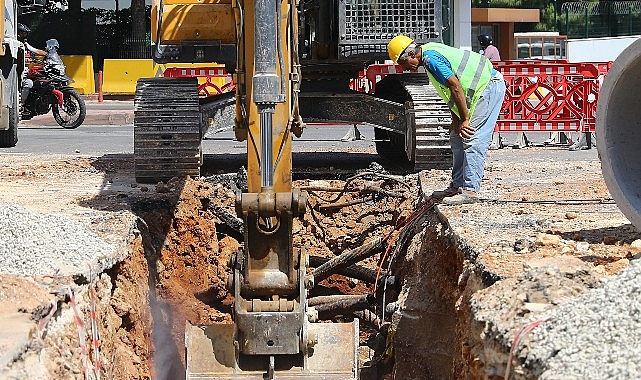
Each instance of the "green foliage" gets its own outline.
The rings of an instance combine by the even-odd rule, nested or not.
[[[563,0],[472,0],[472,7],[512,8],[521,9],[540,9],[540,23],[515,23],[515,31],[520,32],[547,31],[560,31],[561,27],[561,7],[563,3],[568,2]]]

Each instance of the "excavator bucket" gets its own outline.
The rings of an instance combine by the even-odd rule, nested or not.
[[[307,335],[314,336],[317,342],[307,354],[289,355],[245,355],[239,354],[236,325],[232,323],[211,325],[192,325],[187,321],[185,333],[187,380],[242,379],[269,379],[296,380],[303,379],[326,380],[354,380],[358,378],[358,319],[350,323],[307,323]]]

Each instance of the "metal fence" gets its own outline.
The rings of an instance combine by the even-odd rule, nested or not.
[[[440,41],[442,30],[442,10],[440,1],[426,0],[395,0],[391,1],[377,0],[347,0],[342,2],[339,17],[339,30],[341,55],[346,56],[371,52],[386,52],[386,45],[389,39],[400,33],[407,35],[420,42],[426,42],[431,39]]]
[[[94,65],[98,68],[102,67],[105,58],[114,59],[152,59],[152,48],[150,38],[141,39],[137,39],[130,37],[126,37],[118,39],[114,38],[110,39],[105,39],[101,41],[96,41],[96,48],[94,56]]]
[[[561,9],[563,24],[558,26],[565,29],[564,33],[569,38],[584,38],[618,36],[634,35],[641,34],[641,1],[628,1],[594,2],[581,1],[577,2],[567,2],[562,4]]]

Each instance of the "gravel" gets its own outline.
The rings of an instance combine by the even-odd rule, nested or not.
[[[641,345],[638,344],[641,331],[641,265],[640,260],[632,260],[631,265],[617,276],[605,281],[602,286],[590,290],[581,296],[561,305],[549,314],[551,319],[533,330],[525,365],[531,368],[540,379],[641,379]]]
[[[115,250],[115,246],[100,239],[96,234],[81,223],[60,214],[40,214],[32,212],[23,207],[16,205],[0,204],[0,229],[2,236],[0,240],[0,272],[4,273],[24,276],[55,275],[65,276],[88,272],[89,264],[93,266],[103,258]]]

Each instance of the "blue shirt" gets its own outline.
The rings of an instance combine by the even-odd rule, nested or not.
[[[454,73],[450,63],[444,56],[437,52],[429,49],[425,51],[424,50],[422,55],[423,59],[423,64],[426,70],[430,72],[435,78],[441,84],[445,85],[447,81]],[[496,75],[497,71],[494,69],[492,69],[492,78]]]

